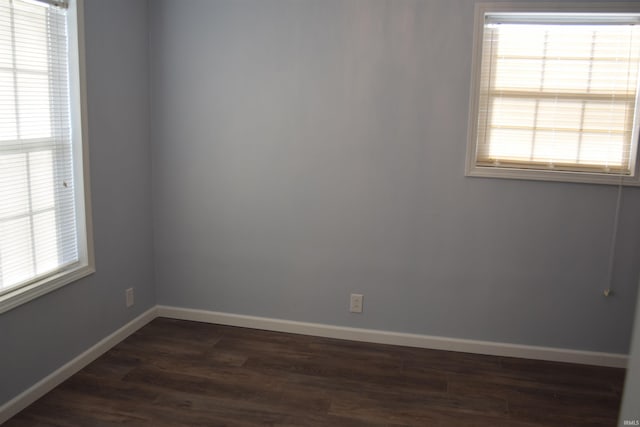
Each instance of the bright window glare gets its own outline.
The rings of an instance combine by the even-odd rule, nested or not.
[[[66,25],[67,10],[22,0],[0,0],[0,201],[0,296],[15,288],[31,282],[78,260],[78,256],[70,116],[69,69]]]
[[[546,168],[624,174],[630,174],[633,131],[640,59],[640,29],[634,25],[603,24],[599,25],[528,24],[520,23],[485,24],[481,71],[480,113],[478,120],[477,162],[485,166]]]

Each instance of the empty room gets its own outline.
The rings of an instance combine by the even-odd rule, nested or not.
[[[0,423],[9,426],[255,426],[402,426],[551,427],[640,425],[640,316],[636,316],[640,270],[640,2],[421,0],[0,0]]]

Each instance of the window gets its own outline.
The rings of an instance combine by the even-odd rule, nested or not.
[[[479,176],[640,185],[637,166],[638,118],[638,93],[640,53],[640,8],[636,5],[576,5],[548,4],[478,4],[476,10],[476,34],[468,142],[467,175]]]
[[[76,1],[42,0],[0,0],[0,313],[93,272],[93,264],[88,223],[88,198],[84,190],[88,185],[86,165],[86,140],[83,136],[80,78],[78,8]]]

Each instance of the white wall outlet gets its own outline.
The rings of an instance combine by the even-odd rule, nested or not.
[[[361,294],[351,294],[350,299],[350,312],[355,313],[362,313],[363,309],[363,295]]]
[[[133,288],[129,288],[125,290],[126,303],[126,307],[130,307],[134,305],[134,290]]]

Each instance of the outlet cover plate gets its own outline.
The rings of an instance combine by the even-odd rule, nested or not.
[[[350,299],[350,312],[355,313],[362,313],[363,311],[363,295],[361,294],[351,294]]]

